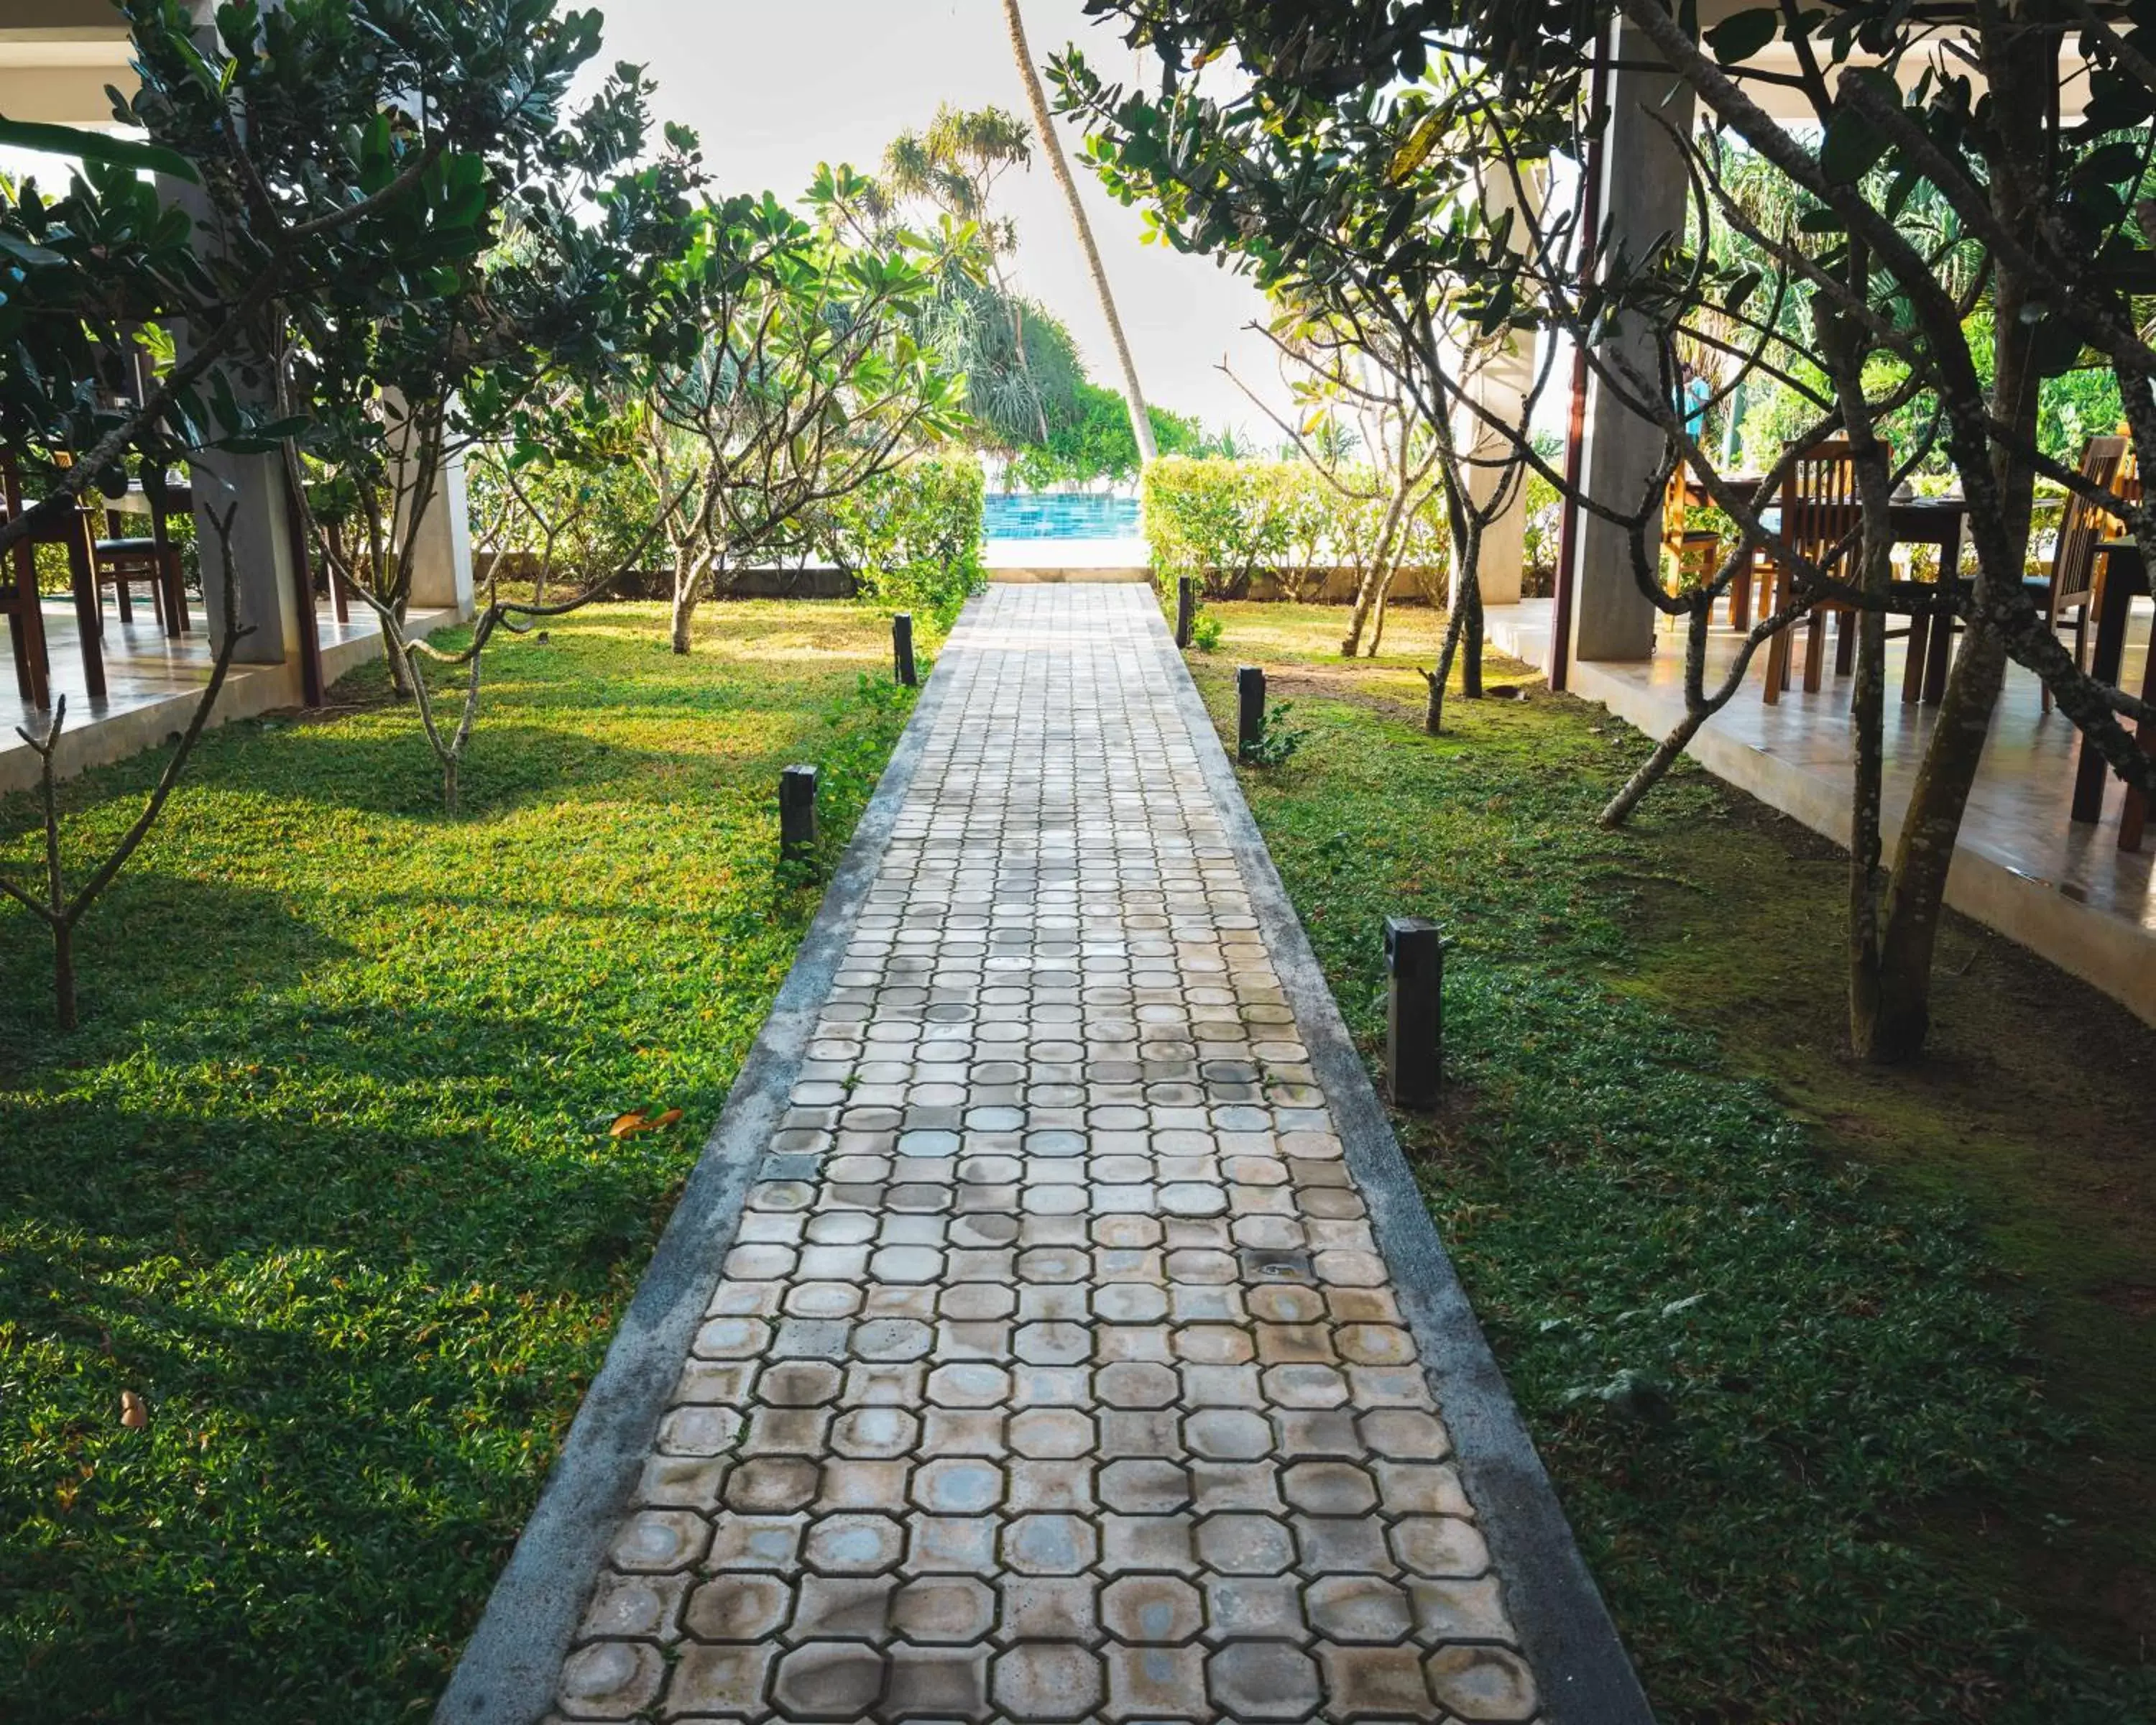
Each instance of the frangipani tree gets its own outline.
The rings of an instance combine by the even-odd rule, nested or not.
[[[1851,1043],[1866,1058],[1907,1059],[1922,1048],[1946,875],[2009,659],[2028,667],[2121,778],[2150,791],[2156,771],[2119,722],[2151,716],[2138,698],[2087,677],[2057,639],[2024,587],[2034,481],[2040,473],[2092,504],[2116,508],[2102,487],[2042,450],[2035,419],[2042,378],[2070,367],[2109,367],[2137,449],[2156,439],[2156,355],[2136,309],[2156,280],[2147,184],[2156,74],[2133,14],[2076,0],[2014,8],[1914,8],[1894,0],[1739,11],[1702,36],[1694,8],[1635,0],[1551,10],[1493,1],[1387,0],[1317,15],[1261,0],[1097,0],[1160,59],[1159,92],[1127,95],[1071,57],[1060,69],[1066,102],[1086,114],[1103,164],[1158,184],[1157,212],[1178,244],[1247,256],[1267,273],[1355,284],[1381,305],[1400,300],[1437,261],[1479,277],[1485,316],[1563,327],[1600,384],[1664,439],[1661,472],[1636,500],[1595,497],[1571,484],[1572,502],[1627,531],[1635,578],[1650,602],[1689,619],[1686,729],[1656,751],[1650,775],[1734,691],[1702,681],[1705,612],[1756,551],[1770,549],[1790,577],[1787,599],[1745,635],[1734,677],[1758,646],[1831,602],[1859,616],[1850,939]],[[1691,196],[1690,229],[1609,249],[1577,200],[1552,213],[1522,204],[1503,244],[1465,248],[1427,194],[1462,159],[1519,177],[1554,152],[1583,162],[1605,117],[1590,99],[1591,77],[1621,20],[1633,68],[1656,56],[1705,112],[1703,134],[1650,116]],[[1803,306],[1797,338],[1832,381],[1806,438],[1840,434],[1853,445],[1863,525],[1824,560],[1785,542],[1763,512],[1780,475],[1748,495],[1724,484],[1676,405],[1680,347],[1733,312],[1737,375],[1789,371],[1789,300]],[[1891,870],[1881,866],[1879,696],[1886,616],[1950,608],[1969,628],[1917,777]],[[1892,578],[1888,496],[1908,450],[1889,451],[1879,425],[1913,403],[1961,480],[1976,576],[1926,592]],[[1739,530],[1734,553],[1709,580],[1680,595],[1662,592],[1652,542],[1659,487],[1681,462]],[[1732,182],[1732,143],[1783,178],[1798,218],[1786,227],[1754,222]],[[1974,290],[1962,244],[1935,246],[1896,219],[1917,187],[1928,183],[1982,260]],[[1771,266],[1743,273],[1719,269],[1702,241],[1711,218],[1742,232]],[[2156,511],[2144,501],[2121,510],[2145,556],[2156,549]],[[1766,79],[1802,104],[1808,121],[1785,124],[1757,99]],[[1204,90],[1202,68],[1233,54],[1240,85]],[[1970,317],[1979,290],[1994,310],[1979,343]],[[1779,38],[1791,61],[1755,67],[1754,56]]]
[[[667,301],[681,323],[701,331],[694,350],[664,357],[644,380],[641,459],[659,495],[683,501],[665,520],[673,564],[672,642],[675,653],[690,652],[695,611],[705,598],[727,590],[743,568],[772,560],[814,536],[817,513],[921,446],[963,428],[966,379],[916,334],[940,271],[982,260],[977,230],[947,219],[926,238],[902,230],[878,239],[859,239],[840,215],[863,197],[867,183],[850,168],[824,167],[809,188],[806,218],[771,197],[734,198],[699,212],[694,244],[670,275]]]

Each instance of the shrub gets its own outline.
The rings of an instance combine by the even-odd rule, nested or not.
[[[1245,598],[1256,577],[1266,578],[1291,601],[1317,596],[1331,569],[1343,567],[1358,579],[1375,554],[1386,506],[1375,475],[1368,467],[1342,467],[1337,487],[1306,461],[1206,460],[1165,456],[1146,467],[1142,485],[1142,515],[1156,578],[1165,592],[1182,576],[1192,578],[1205,598]],[[1441,572],[1449,563],[1449,540],[1442,506],[1433,496],[1409,520],[1399,561],[1402,567]]]
[[[948,629],[968,598],[980,589],[984,581],[981,562],[984,483],[980,461],[970,453],[917,457],[881,474],[829,505],[819,533],[821,547],[836,566],[853,574],[862,595],[894,609],[909,609],[931,619],[938,629]]]

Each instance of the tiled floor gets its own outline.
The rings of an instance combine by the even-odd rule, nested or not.
[[[558,1717],[835,1720],[1529,1720],[1538,1702],[1436,1409],[1171,685],[1159,616],[1146,588],[1096,584],[993,588],[947,646],[939,675],[952,680],[778,1132],[559,1686]]]
[[[177,639],[166,637],[145,600],[138,600],[131,623],[108,612],[101,639],[108,693],[99,701],[88,696],[75,613],[70,602],[49,599],[43,608],[53,695],[65,697],[67,710],[63,756],[69,771],[85,764],[119,758],[162,742],[187,723],[214,663],[215,642],[198,596],[191,599],[192,630]],[[36,782],[37,764],[18,728],[42,737],[51,716],[31,707],[16,685],[11,658],[0,658],[0,789]],[[281,665],[264,668],[238,664],[230,671],[219,709],[226,718],[281,707],[295,699],[292,678]],[[339,623],[326,603],[318,610],[317,624],[326,675],[332,680],[350,665],[378,652],[379,629],[357,605],[350,622]],[[422,633],[455,619],[448,610],[414,611],[412,622]]]

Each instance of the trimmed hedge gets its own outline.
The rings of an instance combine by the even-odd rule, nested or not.
[[[1332,572],[1344,568],[1358,582],[1373,554],[1385,510],[1385,499],[1344,495],[1311,465],[1301,461],[1228,460],[1163,457],[1146,466],[1141,485],[1142,519],[1157,582],[1168,591],[1180,577],[1192,577],[1206,598],[1242,598],[1262,579],[1291,601],[1318,595]],[[1421,575],[1426,590],[1449,565],[1449,542],[1441,501],[1432,496],[1410,521],[1399,565]],[[1338,470],[1341,481],[1352,492],[1377,491],[1379,483],[1369,467],[1351,466]]]
[[[985,582],[981,562],[985,487],[982,465],[971,453],[916,457],[880,475],[831,504],[819,537],[820,547],[836,566],[853,574],[861,595],[896,609],[909,609],[933,619],[939,628],[948,628],[964,603]]]

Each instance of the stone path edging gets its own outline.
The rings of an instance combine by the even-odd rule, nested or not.
[[[437,1725],[530,1725],[547,1712],[565,1657],[704,1312],[742,1217],[745,1196],[781,1115],[861,905],[865,901],[951,680],[939,666],[931,670],[908,722],[848,844],[818,911],[686,1184],[534,1508],[433,1717]]]
[[[1244,796],[1212,716],[1163,623],[1157,651],[1173,683],[1256,912],[1345,1147],[1347,1162],[1371,1208],[1373,1226],[1453,1438],[1459,1468],[1480,1517],[1515,1625],[1540,1683],[1551,1725],[1652,1725],[1652,1712],[1422,1197]]]

